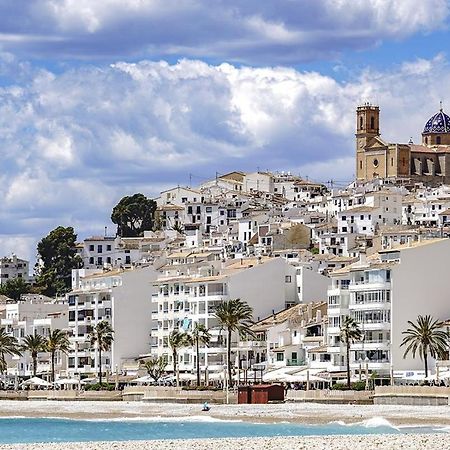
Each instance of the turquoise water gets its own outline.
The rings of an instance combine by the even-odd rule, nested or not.
[[[411,432],[437,432],[431,428],[407,428],[403,430],[392,427],[383,419],[370,423],[349,426],[344,424],[336,423],[324,425],[308,425],[288,423],[259,424],[235,421],[221,421],[206,417],[196,418],[181,418],[149,420],[76,420],[37,418],[0,418],[0,443],[60,442],[121,440],[176,439],[200,438],[284,436],[376,434]]]

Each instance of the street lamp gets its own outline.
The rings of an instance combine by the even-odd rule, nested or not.
[[[367,390],[369,389],[369,385],[368,368],[369,359],[366,355],[365,362],[365,378],[366,376],[365,385],[365,389]]]
[[[361,357],[358,359],[359,367],[359,381],[362,381],[362,363],[363,361]]]

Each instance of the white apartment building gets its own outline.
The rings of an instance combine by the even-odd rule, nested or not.
[[[5,318],[0,321],[2,327],[22,344],[25,336],[36,334],[42,335],[45,339],[49,336],[50,332],[56,329],[68,330],[68,306],[65,304],[45,301],[46,299],[39,296],[35,296],[31,299],[15,303],[10,303],[5,305]],[[30,376],[33,372],[32,359],[29,352],[24,352],[22,356],[6,356],[6,360],[8,365],[8,375]],[[44,352],[38,353],[38,362],[37,373],[41,375],[48,375],[50,372],[50,355]],[[55,368],[59,371],[65,369],[65,355],[57,351]]]
[[[159,197],[155,199],[158,207],[165,205],[169,205],[184,206],[185,203],[199,202],[203,202],[203,196],[201,192],[197,190],[186,187],[177,186],[168,190],[162,191]]]
[[[168,243],[176,239],[177,231],[166,230],[157,232],[149,231],[144,231],[144,236],[140,237],[127,237],[127,238],[107,236],[93,236],[85,239],[82,244],[82,248],[80,255],[83,261],[83,268],[89,270],[119,268],[130,268],[134,265],[138,264],[151,262],[154,258],[154,252],[159,252],[163,250],[167,247]]]
[[[287,367],[309,366],[309,368],[327,370],[330,365],[330,354],[324,352],[327,340],[327,302],[313,302],[305,304],[301,304],[272,315],[254,325],[255,332],[259,334],[264,331],[266,350],[267,370],[277,369]],[[247,346],[252,347],[253,341],[248,341]]]
[[[334,370],[346,370],[345,349],[340,340],[340,327],[345,316],[349,315],[357,321],[363,333],[364,339],[351,346],[351,367],[356,370],[362,361],[368,361],[369,371],[388,377],[393,371],[422,370],[423,362],[418,358],[403,358],[404,348],[399,347],[403,339],[402,332],[409,328],[408,320],[416,321],[418,315],[430,315],[436,319],[446,320],[449,310],[447,281],[450,276],[450,268],[446,261],[450,250],[450,239],[432,239],[382,250],[366,259],[362,253],[360,261],[331,273],[331,285],[328,291],[328,350],[331,355]]]
[[[153,318],[157,324],[152,331],[152,353],[166,357],[169,363],[168,370],[173,370],[172,353],[168,343],[169,335],[173,330],[182,330],[189,332],[197,322],[204,325],[211,331],[212,337],[210,345],[200,349],[200,364],[202,372],[217,373],[222,372],[225,361],[225,347],[223,343],[224,332],[219,329],[218,321],[214,317],[215,308],[224,300],[239,298],[246,301],[253,309],[255,319],[267,316],[271,311],[284,309],[287,303],[296,303],[295,268],[281,258],[250,258],[243,260],[236,260],[224,267],[219,273],[213,270],[205,275],[185,275],[160,278],[154,283],[157,290],[153,297]],[[179,367],[181,372],[192,371],[196,368],[196,355],[194,349],[186,348],[179,351]],[[237,345],[236,337],[233,337],[233,346]]]
[[[152,266],[128,270],[118,270],[91,275],[80,280],[79,288],[68,294],[69,322],[71,350],[68,356],[68,365],[67,369],[70,376],[79,375],[97,375],[99,363],[97,350],[91,346],[88,337],[94,326],[104,320],[108,321],[114,331],[114,339],[111,350],[107,352],[102,352],[102,372],[126,371],[127,363],[142,354],[148,353],[150,348],[150,333],[152,326],[151,313],[152,281],[156,279],[157,273]]]
[[[0,259],[0,284],[4,283],[9,280],[17,278],[22,278],[26,282],[30,281],[29,270],[29,262],[25,260],[19,258],[13,254],[9,257],[4,257]]]

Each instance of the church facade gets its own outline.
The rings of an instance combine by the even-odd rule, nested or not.
[[[356,113],[356,179],[363,182],[372,180],[377,178],[409,181],[414,182],[418,181],[433,185],[441,183],[450,183],[450,117],[443,112],[442,108],[426,122],[422,135],[422,143],[418,145],[411,142],[407,144],[395,143],[389,143],[381,138],[379,126],[380,120],[380,107],[369,104],[358,106]]]

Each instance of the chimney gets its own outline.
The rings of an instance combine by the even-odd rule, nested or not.
[[[367,260],[366,249],[364,248],[360,248],[359,253],[359,264],[361,265],[365,265],[367,264]]]

